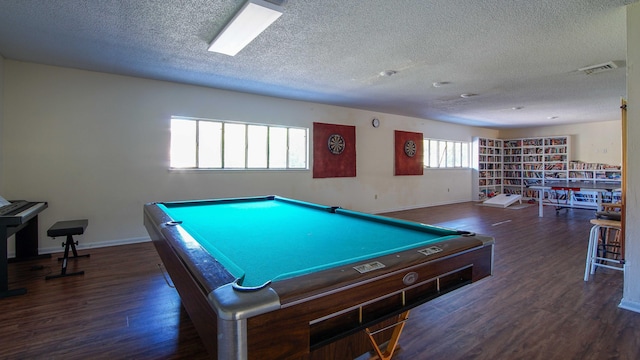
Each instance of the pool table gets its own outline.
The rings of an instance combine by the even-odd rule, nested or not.
[[[491,275],[493,264],[493,238],[470,233],[274,196],[149,203],[144,205],[144,224],[180,296],[183,304],[209,352],[220,359],[310,359],[326,357],[355,357],[368,351],[371,345],[362,340],[363,330],[450,291]],[[329,345],[346,344],[340,349]]]

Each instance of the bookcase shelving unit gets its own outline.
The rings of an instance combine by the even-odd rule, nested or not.
[[[588,163],[577,161],[571,161],[569,164],[569,183],[579,183],[585,186],[593,185],[595,187],[600,187],[608,184],[612,188],[619,188],[621,185],[621,166],[598,163]],[[598,194],[595,192],[584,191],[580,192],[575,192],[572,201],[582,206],[589,207],[594,207]],[[599,195],[602,196],[602,202],[609,203],[615,203],[620,202],[621,193],[618,191],[613,191],[609,192],[603,192]]]
[[[482,201],[495,194],[500,193],[521,195],[524,200],[532,199],[539,201],[539,191],[528,187],[529,185],[548,186],[552,184],[563,184],[576,188],[589,189],[591,184],[593,188],[603,185],[619,188],[621,179],[621,166],[573,161],[570,156],[571,136],[549,136],[511,139],[474,138],[474,160],[473,199]],[[574,189],[570,192],[550,189],[544,192],[544,203],[550,203],[562,201],[567,207],[596,208],[598,195],[605,202],[616,202],[619,198],[619,192],[578,191]],[[502,152],[497,148],[502,145]]]
[[[569,174],[568,176],[570,181],[577,181],[598,183],[601,182],[610,182],[621,181],[621,167],[613,165],[597,163],[588,163],[577,161],[571,161],[569,164]]]
[[[495,194],[502,193],[503,169],[503,140],[477,137],[473,142],[473,174],[472,178],[473,184],[472,195],[474,200],[485,200]]]
[[[519,194],[525,199],[538,198],[538,192],[527,188],[527,185],[533,184],[544,185],[545,181],[568,180],[569,171],[570,136],[552,136],[550,137],[537,137],[503,140],[504,148],[504,168],[505,174],[504,187],[506,193]]]
[[[503,157],[503,192],[506,194],[522,195],[523,189],[523,168],[522,161],[523,157],[522,152],[522,142],[519,138],[512,140],[504,140],[503,143],[504,148]]]
[[[544,145],[543,150],[544,156],[543,160],[544,166],[544,178],[554,180],[566,180],[568,177],[569,151],[570,147],[570,137],[566,136],[562,136],[558,137],[550,137],[544,138]]]

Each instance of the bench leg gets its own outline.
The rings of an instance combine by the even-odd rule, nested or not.
[[[67,273],[67,265],[69,257],[69,248],[71,247],[73,253],[75,258],[80,257],[88,257],[89,255],[78,256],[74,241],[72,235],[67,235],[65,246],[64,254],[63,258],[58,260],[62,260],[62,264],[61,273],[57,275],[50,275],[45,277],[46,280],[63,277],[69,276],[80,275],[84,274],[84,271],[80,271],[71,273]]]
[[[78,255],[77,250],[75,244],[77,243],[73,241],[72,235],[67,235],[67,240],[65,244],[65,248],[69,248],[68,247],[70,244],[73,255],[71,258],[86,257],[90,257],[90,254]],[[69,258],[66,253],[69,251],[65,251],[65,256],[57,259],[60,261],[64,260],[65,258]]]

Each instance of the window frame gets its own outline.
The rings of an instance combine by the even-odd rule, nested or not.
[[[212,119],[198,118],[179,116],[171,116],[170,120],[169,133],[170,137],[169,141],[168,162],[170,171],[274,171],[285,170],[283,171],[309,170],[310,147],[309,128],[298,126],[291,126],[287,125]],[[194,166],[172,166],[172,160],[174,155],[173,120],[191,122],[195,123],[194,137],[191,141],[195,142],[195,149],[188,151],[194,151],[193,158]],[[202,140],[200,136],[201,123],[215,123],[220,124],[220,133],[219,144],[213,143],[211,147],[219,147],[219,154],[220,159],[215,163],[220,163],[220,167],[211,167],[201,166],[201,156],[200,152]],[[225,167],[225,161],[229,159],[225,157],[225,139],[225,129],[226,125],[242,125],[244,128],[244,152],[243,167]],[[249,128],[253,126],[266,127],[266,138],[265,142],[266,146],[266,167],[249,167],[249,151],[250,147],[249,140]],[[285,158],[285,167],[271,167],[270,162],[272,161],[270,152],[271,146],[271,128],[284,129],[286,133]],[[297,150],[301,150],[304,147],[304,152],[303,156],[292,152],[291,145],[291,129],[296,130],[294,135],[300,135],[304,137],[304,146],[299,146]],[[292,157],[296,160],[304,158],[304,166],[292,167]]]
[[[472,165],[471,156],[471,142],[466,141],[430,138],[424,138],[423,141],[424,161],[423,165],[425,169],[434,170],[438,170],[442,169],[446,170],[467,169],[471,169]],[[436,155],[432,154],[432,146],[435,145],[436,151]],[[436,166],[431,166],[432,160],[437,162]],[[444,148],[440,147],[444,144]],[[440,165],[444,163],[444,167]]]

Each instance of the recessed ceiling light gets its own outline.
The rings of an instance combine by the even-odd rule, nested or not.
[[[577,70],[583,72],[588,75],[616,69],[619,66],[613,61],[609,61],[609,62],[601,64],[585,67],[584,67]]]
[[[464,98],[468,98],[473,97],[478,95],[474,93],[463,93],[465,94],[461,94],[460,97]]]
[[[434,82],[432,85],[437,88],[440,87],[450,84],[450,82],[442,81],[444,82]]]
[[[386,70],[381,72],[380,71],[380,76],[392,76],[398,73],[394,70]]]
[[[517,107],[512,107],[512,110],[520,110],[524,108],[523,106],[515,106]]]
[[[559,117],[557,116],[550,116],[546,119],[551,119],[549,120],[553,119],[557,119]]]

